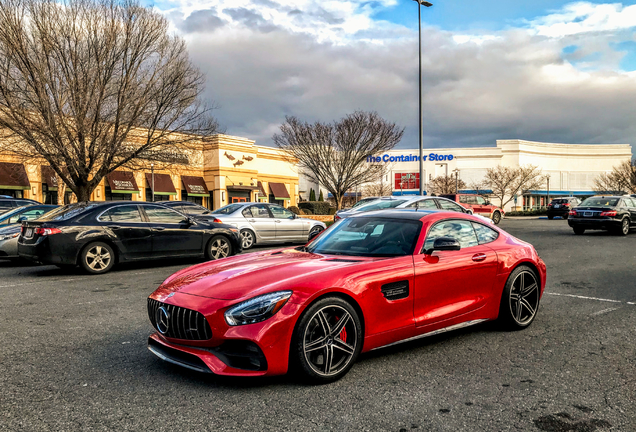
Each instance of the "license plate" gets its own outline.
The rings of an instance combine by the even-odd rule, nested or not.
[[[593,212],[584,212],[584,217],[591,217],[593,216]]]
[[[559,204],[555,204],[554,207],[555,208],[560,208],[560,205]]]
[[[27,229],[24,236],[25,238],[29,239],[33,237],[33,228],[27,228]]]

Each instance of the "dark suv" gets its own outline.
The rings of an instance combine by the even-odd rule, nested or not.
[[[547,215],[548,219],[552,220],[555,216],[559,216],[563,219],[567,219],[569,215],[570,210],[580,204],[581,202],[578,198],[572,197],[562,197],[560,198],[555,198],[548,204],[547,211]]]
[[[0,198],[0,214],[1,214],[18,207],[40,204],[39,202],[32,200],[28,199],[16,198],[11,197],[2,195]]]
[[[625,235],[629,234],[630,228],[636,227],[636,199],[631,197],[611,196],[595,196],[587,199],[578,206],[570,211],[568,222],[569,226],[573,228],[575,234],[579,235],[584,233],[587,230],[605,230],[612,231],[620,235]]]

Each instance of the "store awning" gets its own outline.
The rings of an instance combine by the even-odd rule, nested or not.
[[[209,193],[205,180],[201,177],[193,176],[181,176],[182,183],[186,191],[189,196],[208,197]]]
[[[55,171],[49,166],[41,166],[41,173],[42,183],[47,185],[49,191],[57,191],[58,187],[57,177]]]
[[[122,171],[115,171],[107,175],[107,180],[111,189],[111,193],[115,193],[132,194],[134,193],[139,194],[139,189],[132,172]]]
[[[169,174],[164,174],[154,173],[154,191],[153,191],[155,195],[177,195],[177,193],[171,177]],[[153,181],[153,173],[145,173],[146,180],[148,187],[152,189]]]
[[[268,195],[265,191],[264,187],[261,181],[259,181],[258,180],[257,185],[259,191],[259,195],[262,197],[267,197]]]
[[[227,188],[227,190],[243,191],[248,191],[259,190],[259,188],[254,186],[236,185],[228,185]]]
[[[0,165],[0,189],[23,190],[30,190],[30,183],[25,169],[23,164],[2,162]]]
[[[284,184],[282,183],[269,182],[269,187],[276,200],[290,200],[290,196]]]

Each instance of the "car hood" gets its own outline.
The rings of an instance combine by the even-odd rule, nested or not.
[[[163,296],[175,292],[222,300],[233,300],[266,293],[276,289],[293,289],[293,284],[309,278],[315,280],[321,273],[332,272],[338,268],[376,260],[377,258],[334,256],[321,255],[299,251],[295,249],[283,249],[240,255],[191,267],[176,273],[166,280],[159,288],[157,294]]]

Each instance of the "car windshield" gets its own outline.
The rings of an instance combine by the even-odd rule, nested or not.
[[[351,207],[353,209],[358,208],[364,205],[366,205],[374,201],[379,200],[376,198],[366,198],[364,199],[363,199],[358,202]]]
[[[620,198],[591,197],[581,203],[580,206],[599,207],[616,207]]]
[[[46,222],[49,221],[61,221],[68,220],[86,211],[90,210],[99,205],[99,203],[87,202],[71,204],[59,208],[47,213],[38,219],[38,221]]]
[[[399,219],[387,219],[375,217],[356,217],[344,219],[308,245],[306,249],[310,253],[356,256],[388,257],[409,255],[413,253],[422,225],[420,221]]]
[[[239,204],[230,204],[228,205],[220,208],[212,212],[212,214],[229,214],[233,213],[243,207],[243,205]]]
[[[563,204],[568,203],[568,200],[566,199],[553,199],[551,203],[554,204]]]
[[[361,212],[365,212],[385,209],[394,208],[408,201],[406,200],[400,199],[390,200],[377,200],[357,208],[356,211]]]

